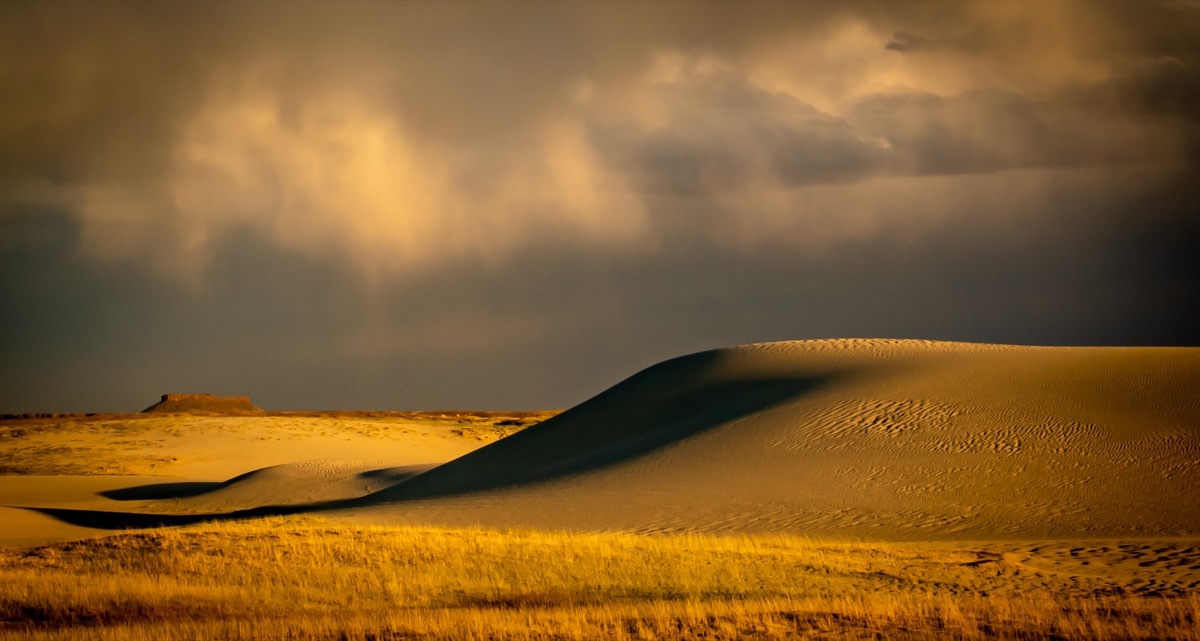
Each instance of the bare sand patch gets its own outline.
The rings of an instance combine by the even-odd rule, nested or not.
[[[695,354],[654,366],[555,418],[359,501],[359,518],[418,522],[670,532],[792,532],[827,537],[893,540],[1193,536],[1200,531],[1200,437],[1200,350],[1187,348],[1050,348],[905,341],[841,340],[759,344]]]
[[[221,513],[272,505],[294,505],[360,497],[438,463],[444,462],[551,415],[555,412],[276,412],[253,416],[228,416],[169,413],[113,415],[70,415],[0,421],[0,515],[7,527],[0,529],[0,545],[27,545],[103,534],[106,530],[73,524],[22,507],[112,512],[183,513]]]
[[[7,525],[0,544],[0,581],[15,587],[0,593],[0,638],[437,638],[895,638],[970,637],[1092,639],[1197,638],[1200,586],[1200,350],[1168,348],[1048,348],[884,340],[828,340],[751,345],[691,355],[653,366],[561,415],[278,413],[260,416],[59,417],[0,422],[0,505]],[[126,527],[154,528],[96,539]]]
[[[481,437],[517,420],[488,416],[489,427],[472,432],[475,422],[450,411],[435,417],[436,426],[407,417],[283,414],[260,417],[175,416],[155,422],[96,421],[42,435],[42,446],[57,454],[36,460],[76,463],[82,459],[70,447],[108,447],[129,475],[169,471],[180,480],[220,482],[201,494],[137,497],[109,507],[115,511],[217,515],[262,507],[316,510],[363,522],[646,532],[778,532],[856,540],[1014,540],[1200,536],[1200,417],[1200,350],[1189,348],[1052,348],[892,340],[824,340],[749,345],[689,355],[648,368],[575,408],[477,449]]]

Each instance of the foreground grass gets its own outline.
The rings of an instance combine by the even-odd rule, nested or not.
[[[509,639],[857,638],[977,637],[1079,639],[1200,638],[1200,599],[1194,591],[1150,598],[1125,593],[1102,581],[1090,583],[1004,563],[1002,556],[964,545],[824,543],[785,537],[741,537],[598,535],[400,527],[361,527],[305,518],[218,524],[128,534],[26,550],[0,551],[0,639],[408,639],[412,638]]]

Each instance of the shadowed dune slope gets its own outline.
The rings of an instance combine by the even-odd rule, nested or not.
[[[141,487],[107,492],[105,496],[118,500],[171,499],[138,506],[143,511],[153,510],[177,513],[206,513],[215,514],[259,508],[290,506],[308,507],[359,497],[395,484],[429,469],[434,465],[389,466],[381,461],[346,459],[326,459],[279,465],[251,471],[221,483],[199,484],[170,484],[166,487]],[[174,494],[167,494],[172,489],[178,489]]]
[[[1200,348],[1051,348],[892,340],[823,340],[750,345],[685,356],[652,367],[563,414],[350,504],[354,515],[377,520],[649,531],[787,531],[819,535],[903,539],[962,539],[1200,535],[1200,381]]]

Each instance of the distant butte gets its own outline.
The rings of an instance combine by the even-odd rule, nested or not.
[[[251,403],[249,396],[217,396],[210,394],[164,394],[159,402],[143,410],[144,413],[178,413],[201,414],[229,414],[233,415],[248,414],[260,414],[265,412]]]

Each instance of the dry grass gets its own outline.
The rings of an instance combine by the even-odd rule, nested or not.
[[[1047,638],[1054,639],[1199,638],[1200,600],[1193,590],[1155,598],[1136,596],[1119,587],[1002,564],[1000,555],[962,544],[833,544],[781,536],[732,537],[581,534],[345,525],[305,517],[219,524],[128,534],[0,554],[0,639],[408,639],[412,638],[515,639],[851,638]]]
[[[292,439],[347,436],[384,439],[415,435],[489,443],[558,414],[554,411],[526,412],[481,412],[447,411],[443,412],[276,412],[252,416],[220,416],[177,414],[70,415],[41,418],[0,420],[0,475],[81,475],[170,474],[172,465],[194,453],[195,444],[187,439],[198,436],[211,438],[256,432]]]

